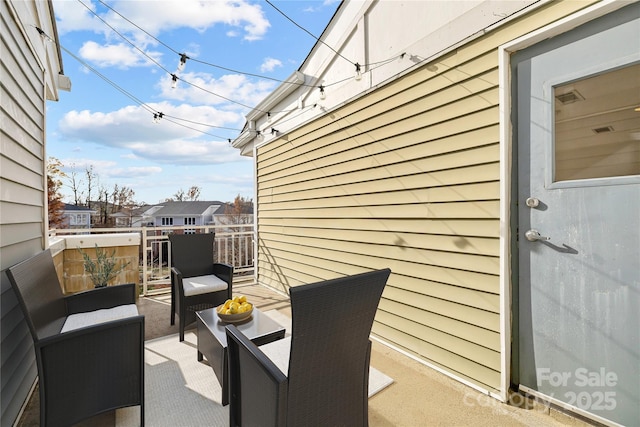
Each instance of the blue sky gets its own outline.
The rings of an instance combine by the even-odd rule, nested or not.
[[[200,200],[231,201],[238,195],[254,198],[253,160],[243,156],[227,142],[236,138],[245,122],[245,115],[279,85],[278,81],[257,77],[250,74],[284,80],[302,64],[316,40],[287,19],[288,17],[318,38],[339,6],[339,0],[311,1],[271,1],[286,17],[265,1],[241,0],[230,1],[220,0],[54,0],[54,6],[65,75],[71,77],[72,92],[60,92],[60,101],[47,103],[47,155],[60,159],[67,174],[73,171],[81,179],[88,167],[92,167],[98,178],[99,185],[111,190],[116,184],[134,189],[136,202],[156,203],[194,185],[201,188]],[[182,71],[178,71],[179,53],[186,53],[189,57]],[[154,123],[153,112],[161,112],[167,116]],[[72,202],[70,188],[64,187],[65,201]],[[172,73],[179,77],[176,88],[172,88]]]

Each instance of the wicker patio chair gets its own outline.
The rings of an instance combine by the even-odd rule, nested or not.
[[[179,340],[184,341],[184,332],[186,325],[195,322],[195,312],[219,305],[232,297],[233,266],[221,263],[214,263],[214,232],[204,234],[173,234],[169,235],[172,265],[171,276],[171,325],[175,325],[175,313],[179,318]]]
[[[104,287],[66,296],[63,295],[50,250],[46,250],[8,269],[7,274],[33,338],[39,382],[40,412],[40,426],[62,426],[71,425],[97,414],[123,407],[140,405],[140,423],[144,426],[144,316],[139,315],[135,303],[136,289],[134,284]]]
[[[229,363],[230,393],[230,426],[236,426],[368,426],[368,385],[371,344],[369,337],[377,307],[390,272],[389,268],[291,288],[292,331],[290,337],[258,347],[249,340],[233,325],[226,326]]]

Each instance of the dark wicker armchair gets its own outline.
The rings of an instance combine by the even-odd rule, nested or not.
[[[230,388],[230,426],[236,426],[368,426],[368,385],[371,344],[369,337],[377,307],[390,272],[389,268],[291,288],[292,331],[291,337],[258,347],[252,343],[233,325],[227,326]],[[278,354],[285,354],[285,363],[276,361]]]
[[[214,263],[214,246],[215,236],[213,232],[204,234],[169,234],[172,266],[171,279],[172,292],[171,297],[171,325],[175,324],[175,313],[179,318],[179,340],[184,341],[184,332],[186,325],[195,322],[195,311],[214,307],[224,302],[232,297],[233,266],[221,263]]]
[[[144,316],[139,315],[135,303],[136,289],[134,284],[105,287],[67,296],[63,295],[50,251],[46,250],[10,268],[7,273],[33,338],[39,379],[40,409],[40,426],[71,425],[97,414],[123,407],[140,405],[140,422],[144,426]]]

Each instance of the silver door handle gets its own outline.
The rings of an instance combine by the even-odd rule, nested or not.
[[[532,208],[536,208],[538,207],[540,203],[539,199],[532,197],[530,197],[526,199],[525,203],[528,207]]]
[[[532,242],[542,240],[546,241],[551,239],[549,237],[545,237],[540,234],[539,231],[535,230],[536,229],[533,229],[526,231],[525,234],[526,239]]]

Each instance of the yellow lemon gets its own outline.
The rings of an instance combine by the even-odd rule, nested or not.
[[[238,298],[238,302],[243,303],[247,302],[247,300],[246,296],[242,295]]]
[[[229,308],[232,301],[231,299],[227,299],[224,304],[224,309],[228,309]]]
[[[238,313],[239,304],[235,303],[237,302],[232,302],[229,308],[229,312],[230,310],[231,314],[235,314]]]

